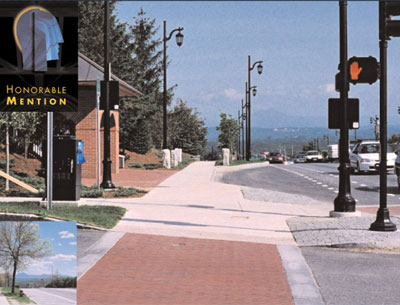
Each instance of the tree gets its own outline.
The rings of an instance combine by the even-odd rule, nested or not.
[[[158,30],[155,25],[155,20],[147,17],[142,8],[134,19],[134,24],[130,26],[125,23],[120,23],[114,13],[115,4],[110,4],[110,26],[112,62],[112,73],[116,75],[144,94],[138,99],[126,97],[121,100],[120,107],[120,144],[123,149],[137,148],[137,141],[133,135],[138,134],[143,134],[147,127],[141,124],[145,119],[152,127],[150,131],[152,144],[161,148],[162,142],[160,135],[162,128],[162,104],[161,84],[162,70],[161,50],[157,50],[162,42],[160,38],[154,38]],[[80,11],[79,30],[79,50],[93,60],[102,65],[103,61],[103,40],[104,6],[102,2],[84,1],[78,3]],[[168,90],[168,105],[172,99],[174,86]],[[146,149],[142,146],[141,150]]]
[[[13,273],[12,274],[12,293],[15,293],[15,279],[17,270],[22,270],[28,266],[33,259],[40,259],[51,253],[49,240],[41,240],[38,232],[39,230],[38,225],[28,222],[4,222],[0,224],[0,261],[7,266],[12,266]]]
[[[169,115],[168,121],[168,125],[170,146],[174,148],[181,148],[185,152],[196,155],[203,153],[207,142],[206,138],[207,132],[207,128],[204,121],[199,116],[199,112],[192,108],[188,107],[186,103],[183,100],[179,99],[177,104]]]
[[[6,172],[9,176],[10,172],[10,153],[9,146],[10,142],[9,141],[10,139],[9,134],[11,125],[12,127],[13,120],[11,120],[11,114],[8,112],[0,112],[0,125],[4,125],[5,127],[5,135],[6,163]],[[9,190],[9,179],[6,179],[5,188],[6,191]]]
[[[399,145],[400,143],[400,134],[393,134],[389,140],[388,138],[388,144],[390,144]]]
[[[220,115],[220,123],[217,128],[220,132],[218,136],[218,146],[220,149],[225,148],[229,148],[231,153],[233,152],[236,147],[240,132],[240,127],[237,121],[230,114],[222,113]]]
[[[24,159],[28,158],[28,149],[34,135],[35,135],[37,128],[40,123],[41,116],[45,115],[38,112],[18,112],[12,114],[14,122],[14,126],[15,128],[23,138],[24,148]]]

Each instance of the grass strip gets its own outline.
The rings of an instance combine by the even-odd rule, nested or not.
[[[1,291],[5,296],[10,304],[14,301],[16,301],[21,304],[36,304],[35,302],[30,299],[27,295],[25,295],[22,297],[19,296],[19,293],[20,289],[16,288],[15,287],[15,292],[13,295],[11,292],[11,287],[7,287],[9,288],[1,288]]]
[[[40,206],[40,202],[0,202],[0,212],[23,214],[33,214],[42,217],[51,217],[64,220],[72,221],[76,221],[83,224],[91,225],[109,229],[114,227],[126,212],[125,208],[114,206],[86,205],[78,206],[55,206],[50,210],[48,210],[44,207]]]

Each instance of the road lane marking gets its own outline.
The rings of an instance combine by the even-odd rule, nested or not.
[[[368,186],[364,184],[360,184],[361,187],[366,187]]]
[[[334,192],[335,193],[339,193],[336,189]]]
[[[334,188],[333,187],[329,187],[328,190],[334,190]]]
[[[351,181],[353,182],[352,183],[357,184],[359,183],[355,181]]]
[[[395,197],[395,194],[393,194],[389,193],[388,196]]]
[[[322,185],[322,182],[317,182],[318,185]]]
[[[322,187],[326,187],[327,189],[328,185],[322,185]]]

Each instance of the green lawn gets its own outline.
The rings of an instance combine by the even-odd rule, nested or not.
[[[0,212],[32,214],[44,217],[51,217],[64,220],[75,221],[85,224],[92,225],[109,229],[114,227],[126,212],[125,208],[113,206],[95,206],[83,205],[78,207],[74,206],[54,206],[49,212],[45,207],[41,207],[39,202],[0,202]]]
[[[21,304],[36,304],[35,302],[28,298],[29,297],[25,295],[22,297],[19,296],[19,289],[17,288],[15,288],[15,292],[13,295],[11,292],[11,288],[1,288],[1,292],[5,295],[9,303],[10,303],[13,301],[11,300],[19,302]]]

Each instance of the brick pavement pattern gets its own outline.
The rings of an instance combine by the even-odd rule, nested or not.
[[[377,206],[373,206],[375,207],[361,207],[356,209],[358,210],[366,213],[375,214],[376,214],[379,207]],[[400,215],[400,206],[388,206],[388,208],[391,216],[392,215]]]
[[[166,304],[177,305],[244,305],[248,304],[255,305],[259,304],[268,305],[293,305],[292,295],[282,265],[280,256],[275,245],[256,243],[174,237],[165,237],[153,235],[131,234],[126,234],[101,260],[78,281],[78,305],[132,305],[136,304],[147,305]]]

